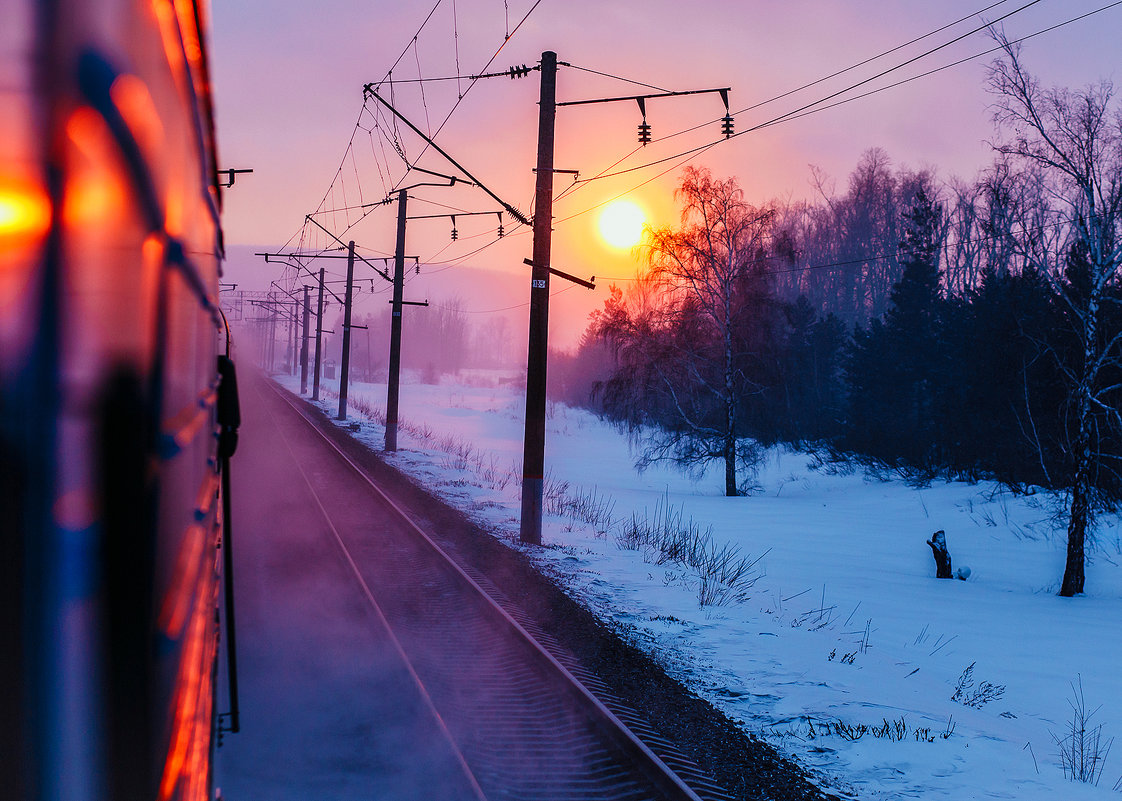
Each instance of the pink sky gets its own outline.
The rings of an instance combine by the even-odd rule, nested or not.
[[[383,78],[436,0],[404,4],[325,0],[315,5],[227,0],[214,6],[212,52],[222,167],[252,167],[226,196],[225,235],[230,244],[278,247],[300,229],[303,215],[317,209],[337,173],[362,105],[362,85]],[[554,49],[562,61],[674,90],[730,86],[734,112],[909,41],[989,5],[986,0],[841,2],[814,0],[727,2],[543,0],[490,66],[491,72],[538,61],[543,50]],[[990,159],[985,57],[881,93],[726,142],[691,162],[739,178],[749,200],[814,197],[809,165],[821,167],[841,189],[863,150],[881,146],[898,165],[938,168],[941,177],[970,177]],[[527,213],[532,195],[538,73],[527,78],[478,81],[437,137],[438,143],[505,200]],[[522,301],[495,276],[528,280],[520,261],[530,254],[530,237],[515,235],[460,263],[461,258],[493,238],[495,217],[458,218],[459,241],[451,243],[449,219],[410,222],[407,251],[425,261],[455,262],[415,278],[407,295],[435,298],[463,292],[465,309],[479,313]],[[596,205],[627,191],[657,225],[676,222],[672,193],[678,169],[639,187],[674,163],[582,185],[555,205],[554,265],[581,275],[624,276],[635,272],[632,255],[604,245],[596,232]],[[393,74],[399,79],[434,76],[456,75],[457,48],[461,75],[479,72],[534,0],[444,0]],[[1023,60],[1046,82],[1077,86],[1113,76],[1122,18],[1122,5],[1026,42]],[[560,108],[558,113],[556,165],[591,177],[636,147],[637,105]],[[658,137],[719,118],[725,111],[716,95],[649,101],[647,118],[656,141],[620,166],[640,165],[718,138],[718,125],[659,144]],[[402,162],[387,144],[361,130],[326,206],[349,202],[379,200],[401,175]],[[966,32],[981,23],[975,18],[836,79],[735,117],[738,131],[823,97]],[[434,130],[456,100],[456,82],[426,85],[424,103],[416,83],[394,87],[394,104],[421,128]],[[1108,0],[1042,0],[1003,23],[1012,39],[1107,5]],[[607,281],[596,293],[576,288],[556,298],[551,319],[557,345],[570,343],[606,295]],[[652,90],[564,68],[558,75],[558,101],[632,94]],[[949,63],[993,46],[983,34],[976,34],[862,89],[867,90]],[[344,235],[372,251],[393,253],[395,210],[385,206]],[[418,197],[468,210],[494,210],[495,203],[476,189],[417,190]],[[278,276],[272,267],[232,257],[229,274],[247,286]],[[1007,0],[984,13],[989,21],[1024,6],[1027,0]],[[442,172],[454,170],[432,152],[419,165]],[[401,141],[410,158],[420,151],[419,139],[403,132]],[[435,214],[447,209],[412,201],[411,214]],[[346,225],[339,215],[321,218],[334,231]],[[572,181],[558,175],[557,194]]]

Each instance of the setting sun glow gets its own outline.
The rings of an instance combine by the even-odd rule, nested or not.
[[[619,248],[631,248],[640,242],[646,218],[641,208],[631,201],[625,200],[616,200],[607,205],[600,215],[598,225],[601,236],[609,245]]]
[[[43,235],[50,224],[50,205],[44,191],[33,183],[10,183],[0,179],[0,243],[11,237],[35,237]]]

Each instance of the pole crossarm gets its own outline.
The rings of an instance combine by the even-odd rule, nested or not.
[[[302,271],[306,272],[309,277],[317,280],[317,276],[307,267],[300,263],[297,258],[296,265],[286,261],[270,261],[270,257],[277,257],[286,256],[287,254],[256,253],[253,255],[263,256],[267,264],[275,263],[279,263],[296,269],[298,274]],[[329,288],[326,291],[330,293],[338,303],[342,304],[343,300]],[[335,256],[325,255],[318,258],[338,258]],[[304,255],[303,258],[316,258],[316,256]]]
[[[364,257],[355,252],[351,256],[349,252],[348,257],[352,261],[356,258],[364,262],[387,281],[392,281],[388,274],[377,267]],[[313,219],[311,215],[304,215],[307,221],[311,222],[330,236],[337,242],[342,245],[347,246],[337,236],[325,227]]]
[[[595,275],[589,280],[585,280],[550,266],[547,268],[549,273],[557,276],[590,289],[595,289]],[[531,267],[536,266],[531,259],[527,258],[522,262]]]
[[[454,186],[458,183],[473,187],[478,185],[470,181],[465,181],[455,176],[451,176],[440,173],[415,166],[411,166],[408,171],[421,173],[444,179],[449,183],[418,182],[404,187],[400,187],[397,191],[414,189],[421,187],[443,187],[445,188]],[[383,201],[371,205],[389,204],[397,199],[393,196],[387,196]]]
[[[272,316],[264,318],[254,318],[251,322],[255,320],[273,320],[278,319],[287,322],[295,319],[291,312],[285,308],[289,301],[267,301],[247,300],[246,302],[252,306],[269,311]]]
[[[411,215],[406,218],[410,220],[427,219],[451,218],[467,216],[487,216],[503,213],[498,211],[475,211],[473,212],[451,212],[439,214],[421,215]]]
[[[462,183],[468,186],[476,186],[476,184],[457,177],[448,175],[423,168],[412,166],[411,171],[417,172],[450,181],[453,186],[457,182]]]
[[[293,293],[286,290],[274,281],[270,281],[270,286],[274,287],[282,293],[293,299],[298,299],[296,294]]]
[[[228,179],[226,183],[216,182],[221,188],[229,188],[233,186],[236,179],[236,175],[241,174],[249,174],[253,173],[253,169],[245,169],[228,168],[216,170],[216,176],[224,176]]]
[[[727,97],[730,87],[666,92],[650,94],[611,97],[559,102],[555,104],[559,107],[618,102],[634,102],[641,103],[647,100],[668,97],[716,93],[721,94],[727,106]]]
[[[446,188],[454,186],[456,182],[455,177],[448,183],[418,182],[401,188],[408,190],[424,187],[439,187]],[[393,198],[388,197],[380,204],[388,204],[393,202]],[[474,186],[474,185],[464,181],[465,185]]]
[[[504,201],[454,159],[428,136],[384,99],[375,91],[372,84],[366,84],[364,88],[364,96],[372,97],[384,106],[415,133],[459,170],[477,186],[485,192],[508,212],[513,218],[526,225],[531,225],[530,220],[516,208]]]
[[[257,256],[277,258],[308,259],[347,259],[346,254],[336,254],[328,252],[321,252],[317,253],[311,252],[293,252],[263,253],[260,252],[253,254]]]

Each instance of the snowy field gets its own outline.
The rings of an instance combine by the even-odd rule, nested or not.
[[[722,465],[698,483],[667,467],[636,474],[626,436],[586,411],[550,405],[547,436],[547,506],[542,549],[531,549],[539,564],[626,637],[656,656],[671,674],[811,771],[831,792],[866,799],[1117,799],[1122,788],[1122,739],[1102,762],[1111,737],[1122,737],[1122,692],[1118,687],[1122,606],[1122,531],[1116,518],[1104,520],[1090,554],[1085,595],[1071,600],[1056,597],[1064,561],[1064,532],[1053,523],[1055,499],[1045,494],[1018,497],[991,484],[935,483],[917,490],[897,477],[815,469],[808,455],[771,449],[750,497],[724,498]],[[400,450],[387,459],[447,499],[516,548],[524,397],[489,374],[476,374],[436,386],[402,382]],[[1092,736],[1099,734],[1098,786],[1066,780],[1060,754],[1070,749],[1075,688],[1081,686],[1089,718],[1081,754],[1093,757]],[[358,437],[382,451],[385,385],[352,384],[350,422],[359,421]],[[955,566],[972,570],[968,580],[937,580],[927,538],[943,528]],[[679,560],[689,537],[658,547],[648,529],[693,530],[694,565],[710,561],[709,577]],[[738,581],[720,582],[719,554],[725,546],[725,576],[738,565],[749,570]],[[331,396],[322,405],[334,415],[338,402]],[[283,376],[281,384],[296,390],[299,383]]]

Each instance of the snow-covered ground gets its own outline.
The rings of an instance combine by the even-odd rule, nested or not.
[[[550,405],[547,437],[547,484],[557,505],[610,508],[612,524],[588,525],[575,512],[545,517],[543,549],[531,549],[533,556],[603,618],[659,659],[671,674],[815,773],[834,792],[864,798],[946,798],[1077,799],[1122,798],[1122,740],[1107,758],[1098,787],[1068,781],[1060,765],[1060,744],[1072,727],[1074,688],[1081,686],[1090,717],[1088,736],[1101,724],[1100,753],[1122,730],[1122,693],[1118,688],[1122,602],[1122,530],[1116,517],[1104,520],[1089,558],[1085,595],[1071,600],[1056,597],[1064,561],[1064,532],[1052,523],[1055,501],[1050,495],[1016,496],[992,484],[936,483],[917,489],[896,478],[815,469],[808,455],[771,449],[750,497],[724,498],[721,465],[698,483],[667,467],[636,474],[626,436],[586,411]],[[499,537],[517,547],[524,396],[485,374],[435,386],[404,382],[399,450],[387,459],[465,510]],[[667,510],[712,531],[712,546],[733,545],[756,562],[757,578],[739,600],[701,607],[699,574],[646,545],[633,550],[622,543],[631,520],[665,518]],[[355,409],[384,410],[385,385],[351,384],[351,421],[361,421],[358,436],[382,451],[384,428]],[[970,566],[969,580],[936,580],[928,537],[943,528],[956,567]],[[338,401],[329,397],[323,407],[334,413]]]

